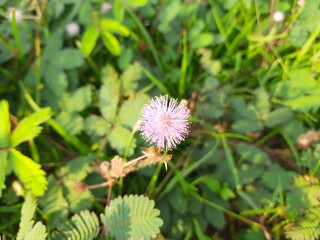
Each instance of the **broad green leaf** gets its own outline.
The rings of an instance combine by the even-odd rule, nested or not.
[[[131,129],[134,128],[134,127],[138,120],[140,115],[140,112],[142,108],[147,102],[149,98],[148,96],[144,95],[140,95],[133,99],[129,100],[126,101],[121,107],[119,111],[119,113],[116,120],[117,124],[128,127]]]
[[[131,155],[135,146],[135,139],[133,139],[132,133],[127,129],[123,127],[119,126],[115,126],[110,133],[108,137],[109,142],[110,140],[110,145],[115,149],[121,154],[125,153],[126,150],[129,149],[129,151],[127,155]]]
[[[9,147],[10,143],[10,136],[11,125],[9,115],[9,105],[7,101],[3,100],[0,103],[0,149],[3,148]],[[0,188],[1,190],[1,186]]]
[[[116,20],[119,20],[117,21],[122,22],[124,17],[125,12],[125,8],[123,3],[122,0],[115,0],[113,4],[112,10],[113,8],[113,14]]]
[[[70,97],[66,100],[65,105],[66,110],[71,113],[72,112],[78,112],[83,111],[86,107],[90,106],[92,98],[92,93],[90,84],[85,86],[78,89],[70,95]]]
[[[56,31],[56,32],[51,33],[49,38],[47,39],[45,47],[43,51],[43,57],[46,61],[55,60],[51,58],[61,49],[61,48],[63,44],[63,39],[62,35],[60,31]]]
[[[121,52],[121,49],[120,44],[116,37],[112,34],[108,32],[102,32],[101,35],[103,42],[105,46],[109,51],[112,55],[117,56],[119,56]]]
[[[42,129],[43,128],[37,125],[39,125],[44,122],[50,119],[51,115],[51,111],[50,108],[43,108],[27,117],[24,118],[17,126],[14,130],[12,134],[11,141],[11,147],[15,147],[21,143],[32,139],[37,136],[38,136]]]
[[[5,189],[6,186],[5,185],[6,172],[7,164],[8,153],[5,151],[1,151],[0,149],[0,197],[2,197],[2,190]]]
[[[46,226],[44,226],[41,222],[37,222],[33,227],[27,234],[24,239],[25,240],[45,240],[47,239]]]
[[[17,240],[24,240],[29,231],[31,230],[34,223],[34,220],[31,219],[33,218],[36,208],[37,204],[36,200],[30,191],[28,191],[24,202],[22,206],[21,213],[21,217],[19,226],[19,230],[17,236]]]
[[[125,96],[129,96],[131,94],[135,93],[138,87],[138,81],[142,76],[143,72],[143,68],[140,63],[136,62],[127,67],[127,68],[123,73],[121,76],[121,91]]]
[[[115,20],[111,19],[101,19],[100,21],[101,31],[104,32],[106,31],[107,32],[117,33],[118,34],[125,37],[130,35],[130,32],[128,28],[123,25],[119,22]]]
[[[109,234],[116,239],[148,239],[155,238],[158,233],[161,232],[159,228],[163,225],[163,221],[157,216],[161,213],[159,210],[154,208],[155,205],[153,200],[149,200],[147,197],[141,196],[136,196],[131,195],[129,196],[119,197],[111,201],[109,206],[105,207],[105,215],[101,215],[101,219]]]
[[[132,7],[141,7],[147,4],[148,0],[127,0],[126,3],[128,5]]]
[[[62,69],[73,69],[81,66],[84,62],[84,57],[82,52],[77,49],[67,48],[58,52],[52,57],[54,61],[52,61],[52,65]]]
[[[105,67],[102,73],[102,77],[103,85],[100,90],[100,111],[102,115],[109,123],[113,123],[115,119],[117,111],[119,101],[120,97],[120,82],[119,82],[117,74],[113,68],[109,66],[108,66],[106,67]]]
[[[80,49],[82,53],[86,56],[89,56],[94,48],[96,44],[96,42],[99,36],[99,31],[96,27],[92,26],[91,26],[87,28],[82,37],[81,42]]]
[[[68,81],[66,73],[61,69],[59,68],[53,67],[53,66],[48,64],[48,65],[45,66],[43,76],[44,74],[44,81],[45,83],[54,94],[57,97],[61,98],[63,93],[67,90],[68,85]]]
[[[204,216],[207,220],[211,224],[216,228],[219,229],[223,229],[226,223],[225,218],[225,217],[222,211],[218,210],[208,206],[205,206],[204,212]]]
[[[202,178],[204,179],[200,182],[202,182],[213,192],[219,192],[221,188],[220,183],[216,178],[212,177],[205,177],[207,178]]]
[[[44,194],[47,187],[47,180],[45,176],[47,174],[41,169],[41,165],[38,164],[28,157],[24,155],[20,152],[14,149],[11,149],[9,153],[9,161],[12,161],[13,165],[13,169],[15,173],[23,184],[25,185],[26,189],[31,189],[34,195],[39,196],[40,196]]]

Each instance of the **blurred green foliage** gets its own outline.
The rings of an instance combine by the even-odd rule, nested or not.
[[[177,239],[318,239],[320,235],[319,188],[320,163],[319,127],[320,87],[319,83],[320,61],[319,23],[320,4],[319,0],[240,0],[201,0],[197,1],[137,0],[120,1],[82,0],[41,1],[33,0],[11,1],[0,0],[0,215],[0,231],[3,237],[21,239],[62,239],[68,235],[71,239],[134,239],[138,236]],[[112,189],[106,187],[94,188],[105,181],[99,170],[100,164],[118,155],[127,160],[141,156],[141,149],[148,146],[137,131],[140,110],[150,97],[161,94],[187,100],[192,116],[191,136],[176,149],[166,171],[162,166],[145,168],[120,180]],[[278,10],[284,14],[284,21],[278,21],[272,17]],[[112,200],[109,207],[105,205],[109,189]],[[122,226],[118,221],[132,222]],[[101,232],[100,225],[109,230]],[[148,229],[140,226],[148,224]]]

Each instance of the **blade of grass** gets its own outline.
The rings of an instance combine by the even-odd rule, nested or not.
[[[22,44],[21,43],[20,37],[18,31],[18,26],[16,20],[15,14],[13,14],[12,22],[11,27],[12,25],[12,30],[13,34],[17,47],[19,51],[19,58],[20,60],[24,60]]]
[[[135,21],[139,28],[142,34],[150,49],[157,66],[161,71],[162,73],[163,71],[163,70],[161,62],[158,54],[151,38],[148,32],[140,20],[137,16],[130,8],[126,8],[126,10],[129,14],[131,18]]]
[[[155,84],[160,91],[161,93],[170,95],[169,89],[159,80],[150,72],[146,69],[144,67],[143,71],[146,76],[151,80],[151,82]]]
[[[187,44],[187,34],[185,29],[183,32],[182,46],[183,44],[183,52],[181,66],[181,71],[179,85],[179,94],[180,98],[184,97],[186,84],[187,72],[188,59]]]
[[[166,186],[166,187],[161,193],[159,197],[160,197],[170,192],[177,183],[189,175],[201,165],[207,161],[216,150],[220,144],[220,141],[216,141],[215,145],[214,145],[208,153],[199,160],[190,165],[186,168],[181,171],[177,171],[175,174],[175,177],[171,179],[171,180]],[[168,164],[172,164],[170,161]]]
[[[236,219],[240,220],[240,221],[249,225],[252,227],[259,228],[261,228],[260,224],[257,223],[236,213],[233,212],[215,203],[211,202],[211,201],[200,196],[191,191],[190,193],[198,200],[203,203],[220,211]]]
[[[237,168],[233,157],[231,151],[230,147],[228,145],[225,137],[222,137],[221,139],[224,150],[227,160],[228,165],[231,172],[232,172],[233,176],[235,182],[236,190],[239,196],[250,206],[255,209],[258,208],[257,206],[249,195],[242,191],[242,187],[240,182],[239,173]]]

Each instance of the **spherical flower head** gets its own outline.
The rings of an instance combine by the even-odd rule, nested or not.
[[[106,2],[104,2],[101,6],[100,12],[101,11],[103,13],[105,13],[109,11],[112,7],[112,5]]]
[[[277,22],[283,22],[285,18],[284,12],[280,11],[276,11],[273,16],[274,21]]]
[[[177,99],[168,99],[168,95],[165,96],[155,97],[150,100],[143,108],[141,112],[139,130],[141,131],[141,135],[150,143],[154,144],[163,151],[164,150],[169,150],[174,148],[182,141],[186,138],[189,133],[189,129],[190,125],[189,123],[190,113],[189,109],[182,103],[178,103]]]
[[[66,26],[66,30],[68,34],[68,35],[72,37],[78,35],[80,31],[80,29],[79,25],[75,22],[71,22]]]
[[[15,19],[17,23],[18,23],[22,22],[23,16],[23,14],[21,10],[14,8],[10,7],[7,12],[7,17],[9,21],[12,21],[13,19],[13,14],[15,15]]]

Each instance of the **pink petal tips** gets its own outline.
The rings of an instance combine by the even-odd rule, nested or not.
[[[155,97],[150,100],[143,108],[141,112],[139,130],[141,131],[141,135],[149,142],[155,145],[162,150],[175,148],[178,144],[186,138],[189,133],[189,126],[190,128],[189,119],[190,118],[189,109],[182,103],[178,103],[177,99],[168,99],[168,95],[165,96]]]

